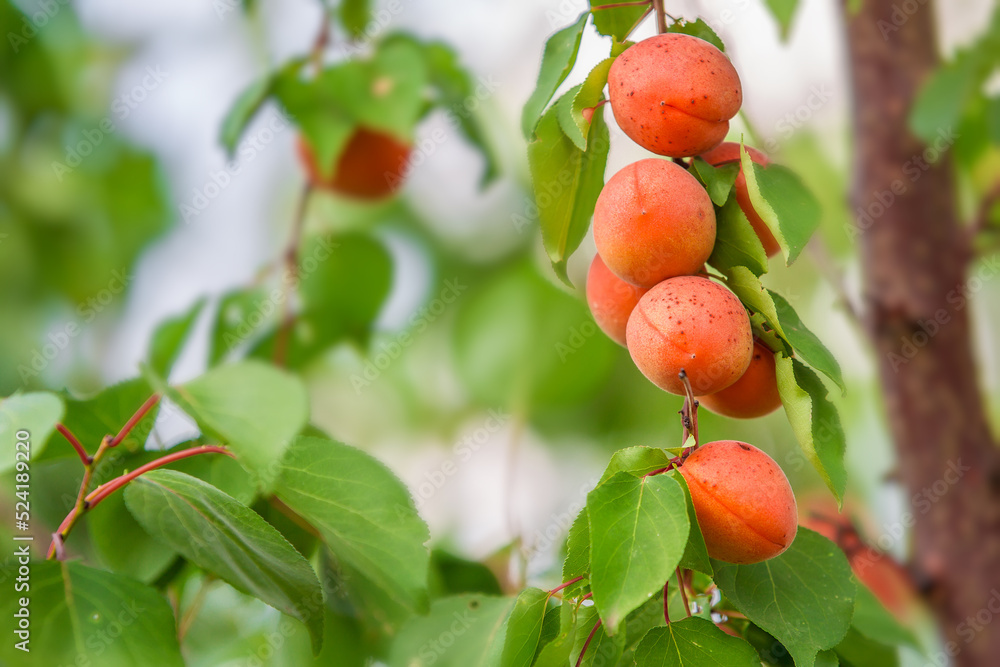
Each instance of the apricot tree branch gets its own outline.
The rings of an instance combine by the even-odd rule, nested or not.
[[[663,0],[652,0],[653,4],[653,9],[656,16],[657,28],[658,34],[664,34],[667,30],[666,16]]]

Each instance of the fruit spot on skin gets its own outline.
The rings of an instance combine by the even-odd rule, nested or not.
[[[621,346],[626,346],[626,330],[628,319],[639,300],[649,290],[623,281],[609,270],[599,255],[595,255],[588,273],[586,288],[588,306],[596,322],[605,334]]]
[[[348,141],[331,175],[323,177],[312,148],[300,137],[298,141],[299,157],[306,171],[309,182],[316,187],[329,190],[348,197],[367,200],[383,199],[397,190],[403,179],[412,147],[383,132],[359,127]]]
[[[664,281],[652,288],[642,297],[630,316],[626,330],[627,347],[634,362],[641,372],[656,385],[668,392],[683,395],[686,391],[679,377],[680,370],[685,370],[696,397],[714,393],[731,385],[743,375],[750,363],[753,350],[753,337],[748,315],[736,296],[722,285],[698,276],[681,276]]]
[[[593,228],[597,249],[609,269],[623,280],[639,286],[650,287],[670,277],[693,274],[699,271],[711,253],[715,242],[716,222],[713,205],[706,191],[686,169],[666,160],[651,158],[628,165],[609,179],[602,190],[595,207]]]
[[[700,405],[718,414],[733,418],[746,419],[754,418],[769,414],[781,406],[781,399],[778,391],[774,355],[765,345],[756,340],[751,361],[746,371],[734,384],[716,393],[704,396],[700,400]]]
[[[780,251],[780,247],[775,237],[766,224],[753,207],[747,188],[746,179],[741,165],[735,183],[737,202],[756,233],[762,244],[768,257],[772,257]],[[718,166],[740,161],[740,144],[733,142],[724,142],[714,149],[700,156],[713,166]],[[762,166],[767,166],[769,162],[768,158],[760,151],[751,147],[746,148],[753,162]]]
[[[774,557],[785,551],[794,539],[797,532],[797,511],[795,498],[788,480],[776,462],[764,452],[749,444],[736,441],[719,441],[705,444],[687,458],[679,470],[688,484],[698,520],[710,557],[732,563],[745,564],[760,562]]]
[[[710,43],[692,36],[677,34],[662,34],[642,41],[626,50],[613,64],[609,73],[609,87],[612,110],[622,130],[638,144],[655,153],[672,157],[687,157],[708,151],[723,140],[728,130],[730,120],[738,112],[742,102],[742,87],[737,72],[725,55]]]

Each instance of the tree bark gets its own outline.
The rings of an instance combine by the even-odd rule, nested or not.
[[[900,480],[910,501],[913,520],[912,569],[925,588],[953,662],[964,667],[995,667],[1000,653],[1000,456],[990,432],[977,379],[969,319],[967,289],[976,290],[976,280],[967,281],[970,255],[964,227],[958,221],[955,176],[947,151],[958,128],[941,127],[938,139],[927,146],[909,132],[907,117],[919,88],[938,63],[933,5],[920,0],[911,14],[898,12],[899,0],[866,0],[858,13],[845,9],[853,90],[854,180],[851,198],[864,274],[864,320],[875,350],[889,424],[898,454]]]

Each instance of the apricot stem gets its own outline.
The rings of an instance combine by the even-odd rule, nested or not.
[[[680,568],[678,567],[676,571],[676,575],[684,606],[688,617],[692,616],[690,604],[685,585]]]
[[[666,16],[663,0],[652,0],[657,23],[657,30],[658,34],[666,33],[667,29]]]
[[[587,639],[576,662],[576,667],[580,667],[582,663],[585,654],[591,642],[597,631],[602,625],[602,620],[599,619],[592,630]]]
[[[108,446],[112,448],[118,446],[131,431],[148,413],[152,408],[156,406],[161,397],[159,394],[155,393],[140,406],[119,432],[110,442]]]
[[[664,583],[663,592],[663,608],[664,618],[667,625],[669,625],[671,622],[669,614],[669,602],[668,598],[669,586],[669,579]]]
[[[553,595],[577,582],[578,582],[585,578],[584,576],[579,576],[569,581],[564,583],[548,592],[550,597]]]
[[[686,443],[689,435],[694,437],[695,443],[694,447],[686,449],[681,453],[681,463],[692,452],[696,450],[699,445],[699,441],[697,417],[697,411],[699,403],[694,396],[690,381],[685,370],[681,369],[679,376],[685,390],[685,402],[680,412],[683,430],[682,435],[682,446]]]

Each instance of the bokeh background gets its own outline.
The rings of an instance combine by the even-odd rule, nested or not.
[[[587,8],[581,0],[401,0],[377,32],[405,31],[450,42],[488,91],[475,102],[502,162],[502,178],[482,191],[483,160],[438,112],[421,124],[413,166],[398,199],[370,207],[320,195],[307,212],[309,230],[373,230],[393,256],[392,288],[367,346],[346,342],[327,351],[305,371],[315,422],[333,436],[379,456],[411,487],[437,546],[464,557],[506,563],[507,549],[521,549],[524,557],[496,569],[512,581],[555,581],[564,533],[614,450],[630,445],[679,445],[679,398],[657,391],[592,323],[580,292],[594,248],[589,237],[569,265],[575,293],[558,283],[548,266],[534,219],[519,112],[534,86],[544,39]],[[136,375],[156,325],[207,298],[196,335],[170,377],[178,383],[204,372],[213,305],[225,294],[254,283],[283,250],[304,178],[294,152],[295,128],[275,125],[277,107],[266,107],[244,134],[240,173],[222,183],[216,178],[227,159],[219,140],[220,124],[239,93],[271,67],[310,50],[323,13],[318,1],[259,0],[247,11],[235,0],[138,3],[92,0],[69,3],[0,0],[2,34],[22,33],[24,16],[46,16],[25,43],[0,47],[0,396],[25,388],[63,388],[81,397]],[[705,19],[721,36],[744,82],[745,108],[730,137],[747,136],[775,160],[795,169],[824,204],[820,238],[791,269],[773,265],[764,283],[785,295],[841,362],[850,391],[837,399],[848,435],[849,507],[871,540],[905,558],[909,541],[892,533],[908,500],[892,476],[896,464],[884,421],[872,350],[840,304],[843,297],[860,302],[860,276],[846,195],[850,179],[850,96],[840,7],[830,0],[802,0],[787,41],[761,0],[668,1],[671,14]],[[208,645],[199,664],[221,664],[273,624],[278,613],[219,584],[206,603],[206,625],[192,629],[191,643]],[[783,465],[805,504],[823,485],[798,450],[791,428],[781,412],[744,424],[702,413],[702,439],[743,439],[767,450]],[[995,432],[1000,428],[1000,280],[993,278],[970,295],[979,370]],[[991,0],[952,0],[935,7],[945,57],[973,40],[995,10]],[[162,416],[149,446],[167,446],[190,436],[193,426],[170,411]],[[612,136],[608,175],[645,154],[621,133],[607,113]],[[587,29],[576,71],[582,73],[607,56],[607,41]],[[91,136],[95,149],[67,174],[57,173],[51,162],[68,160],[66,147]],[[930,647],[935,637],[930,621],[914,612]],[[461,442],[474,443],[472,456],[459,455]],[[26,377],[17,368],[26,365],[40,371]],[[654,33],[649,21],[634,37]],[[80,333],[64,335],[75,321]]]

